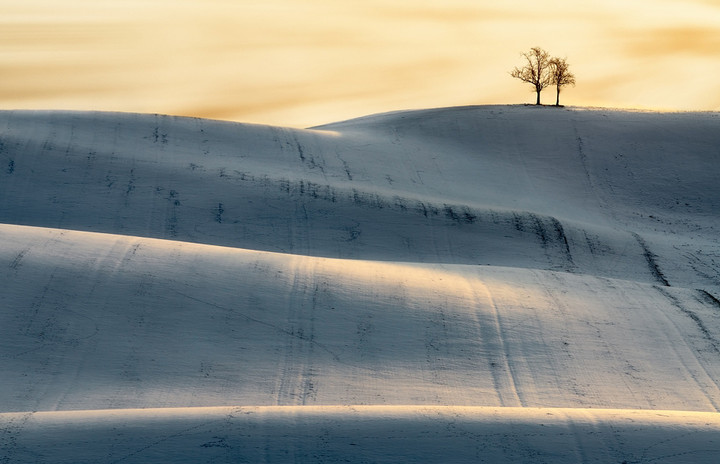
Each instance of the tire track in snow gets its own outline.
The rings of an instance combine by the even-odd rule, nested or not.
[[[314,274],[303,267],[295,270],[295,274],[289,297],[287,321],[290,325],[290,329],[284,331],[288,336],[284,347],[278,375],[278,382],[276,388],[277,405],[305,405],[316,396],[313,367],[315,337],[314,314],[318,287],[314,285],[309,317],[305,314],[307,297],[311,284],[315,281],[310,277]],[[328,349],[324,348],[338,362],[338,357]],[[308,343],[297,343],[300,340]]]
[[[684,306],[679,299],[661,287],[654,286],[654,288],[669,300],[673,306],[679,309],[684,314],[693,320],[702,334],[704,339],[708,342],[715,352],[716,354],[720,355],[720,341],[715,338],[700,317],[694,312]],[[717,300],[706,292],[704,293],[714,299],[716,304],[720,304]]]
[[[289,329],[280,325],[258,319],[247,314],[237,309],[224,306],[174,290],[176,294],[193,301],[234,314],[249,321],[269,328],[285,336],[285,344],[279,362],[277,380],[274,392],[278,405],[293,405],[306,404],[316,395],[316,387],[313,381],[314,376],[312,360],[315,355],[315,348],[318,348],[329,355],[337,363],[354,367],[349,363],[342,361],[338,355],[325,345],[315,340],[314,327],[309,328],[311,333],[307,334],[303,324]],[[297,293],[293,289],[293,294]],[[290,315],[287,320],[291,320]],[[309,363],[304,362],[309,359]]]
[[[574,312],[568,305],[562,294],[567,293],[562,290],[568,286],[568,282],[564,279],[562,273],[552,272],[543,274],[554,279],[556,285],[548,285],[547,279],[535,272],[537,284],[543,291],[548,300],[549,307],[558,311],[564,319],[571,320],[575,318]],[[596,356],[606,359],[614,359],[614,366],[631,366],[628,361],[607,338],[607,333],[599,326],[598,322],[587,318],[578,319],[588,328],[592,342],[598,349]],[[576,371],[562,379],[566,391],[572,391],[576,396],[576,400],[582,404],[593,405],[592,401],[588,402],[587,396],[598,397],[598,392],[593,386],[594,382],[587,384],[578,383],[577,377],[582,375]],[[564,342],[561,352],[571,360],[575,355],[571,350],[578,340],[573,331],[569,332],[566,326],[562,331]],[[633,404],[644,402],[651,404],[650,400],[644,396],[638,397],[634,382],[621,375],[619,378],[626,391],[632,396]],[[571,364],[559,361],[563,367],[552,369],[556,372],[570,369]],[[584,369],[586,366],[575,366],[575,369]],[[622,290],[618,288],[619,294],[625,295]],[[620,300],[625,299],[624,295]],[[573,343],[568,342],[569,338]]]
[[[714,385],[716,390],[720,390],[720,385],[707,370],[694,353],[693,347],[689,344],[684,335],[685,333],[678,325],[672,317],[662,310],[660,312],[672,326],[683,343],[692,356],[690,358],[702,372],[710,384]],[[720,412],[720,406],[707,391],[707,385],[704,385],[700,380],[697,373],[690,365],[685,356],[681,355],[678,348],[674,343],[669,343],[671,347],[678,359],[692,379],[698,386],[699,390],[705,394],[705,396],[716,412]],[[695,314],[688,310],[681,304],[680,300],[670,293],[667,289],[657,286],[652,287],[659,293],[675,308],[680,310],[684,315],[689,316],[692,321],[699,327],[705,338],[705,334],[707,327],[703,333],[704,325]],[[716,351],[717,347],[713,345]]]
[[[500,404],[504,407],[519,406],[526,407],[526,402],[518,388],[518,381],[505,339],[502,326],[501,312],[489,288],[484,282],[477,280],[475,285],[466,279],[475,303],[476,309],[474,316],[481,335],[486,340],[494,340],[499,348],[495,351],[501,357],[499,362],[489,360],[489,369],[493,377],[493,381]],[[493,327],[486,327],[478,317],[482,307],[491,307],[490,316]]]
[[[577,121],[573,121],[573,128],[577,143],[577,153],[580,160],[582,170],[588,183],[588,187],[598,204],[601,210],[610,216],[613,220],[617,219],[613,209],[608,206],[608,202],[601,196],[599,187],[590,172],[588,157],[585,147],[585,142],[578,132]]]

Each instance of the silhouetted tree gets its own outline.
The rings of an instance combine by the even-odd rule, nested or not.
[[[562,87],[568,85],[575,85],[575,77],[569,70],[569,65],[565,58],[560,58],[554,57],[549,61],[552,79],[552,85],[555,85],[557,89],[556,106],[559,106],[559,96]]]
[[[553,82],[550,64],[550,55],[546,51],[539,47],[534,47],[529,51],[521,54],[528,61],[526,65],[520,68],[516,67],[510,73],[512,77],[519,79],[532,85],[537,95],[536,105],[540,105],[540,92]]]

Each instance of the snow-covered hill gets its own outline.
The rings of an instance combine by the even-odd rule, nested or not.
[[[716,113],[657,113],[522,106],[482,106],[389,113],[303,130],[154,115],[15,111],[0,112],[0,366],[0,457],[8,462],[420,462],[623,462],[716,462],[720,452],[720,218],[720,188],[716,180],[720,158],[720,116]]]

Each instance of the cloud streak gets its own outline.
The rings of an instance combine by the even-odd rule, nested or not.
[[[633,32],[627,32],[623,34],[627,39],[626,51],[630,56],[643,58],[648,56],[665,58],[673,58],[677,55],[695,56],[715,60],[720,59],[720,25],[716,28],[704,26],[695,27],[691,26],[667,27],[662,27]]]

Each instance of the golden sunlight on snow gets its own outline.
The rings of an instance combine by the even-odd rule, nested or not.
[[[520,61],[519,53],[537,45],[568,60],[577,78],[578,87],[566,89],[561,102],[569,105],[688,110],[719,110],[720,89],[715,78],[720,72],[720,4],[711,1],[643,0],[632,2],[595,0],[573,3],[556,1],[499,3],[487,0],[338,2],[323,0],[272,0],[261,2],[162,0],[151,2],[108,0],[70,0],[61,4],[48,0],[3,0],[0,4],[0,60],[3,78],[0,94],[2,108],[90,109],[165,113],[304,127],[376,112],[407,108],[469,104],[534,102],[531,90],[507,74]],[[543,102],[551,103],[552,97],[546,93]]]

